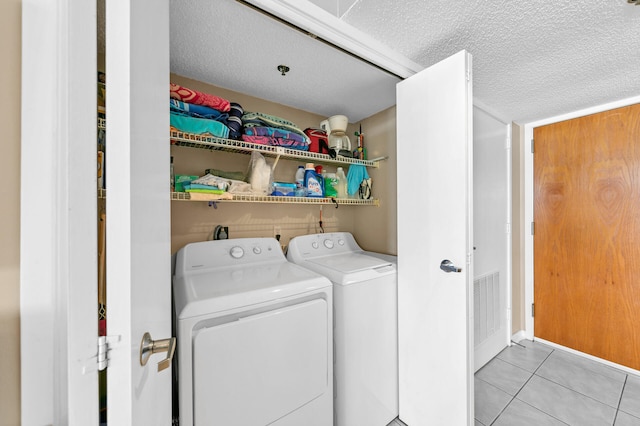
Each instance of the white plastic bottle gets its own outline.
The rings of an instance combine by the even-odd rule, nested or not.
[[[305,171],[304,166],[300,165],[297,170],[295,175],[296,191],[295,190],[296,196],[306,196],[306,190],[304,187],[304,179]]]
[[[336,175],[337,181],[338,179],[337,186],[337,194],[338,198],[347,198],[347,180],[342,167],[338,167],[337,170]]]

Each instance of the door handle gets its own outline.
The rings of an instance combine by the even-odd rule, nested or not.
[[[453,272],[454,272],[458,273],[462,271],[462,269],[457,267],[449,260],[443,260],[440,265],[440,269],[448,273]]]
[[[170,366],[174,355],[176,342],[176,338],[174,337],[154,341],[149,333],[145,332],[142,339],[140,349],[140,365],[145,366],[151,355],[156,353],[167,352],[166,358],[159,362],[157,366],[157,372],[162,371]]]

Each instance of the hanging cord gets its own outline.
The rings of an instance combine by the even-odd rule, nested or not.
[[[321,204],[320,208],[319,219],[319,226],[322,234],[323,233],[325,232],[323,227],[322,214],[323,209]]]

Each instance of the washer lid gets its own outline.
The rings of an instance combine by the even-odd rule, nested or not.
[[[339,255],[311,258],[301,262],[299,264],[326,277],[335,284],[340,285],[348,285],[397,274],[397,268],[391,263],[383,259],[374,257],[361,253],[343,253]]]
[[[208,314],[242,307],[246,307],[265,302],[314,291],[331,286],[330,280],[315,273],[285,260],[280,261],[233,266],[175,277],[173,285],[175,299],[176,313],[179,319]]]
[[[308,259],[307,262],[345,274],[354,273],[366,270],[383,267],[391,264],[391,263],[382,259],[355,252],[350,252],[337,255],[320,257]]]

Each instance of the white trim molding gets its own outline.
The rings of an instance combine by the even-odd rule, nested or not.
[[[355,28],[332,14],[310,2],[300,2],[296,0],[246,0],[246,2],[318,37],[379,67],[402,78],[407,78],[425,68],[394,50]]]
[[[87,365],[94,361],[97,350],[97,231],[96,162],[96,3],[83,0],[22,0],[21,170],[20,265],[21,370],[21,424],[26,425],[60,424],[77,425],[98,425],[98,375],[94,367],[93,374],[85,374]]]

